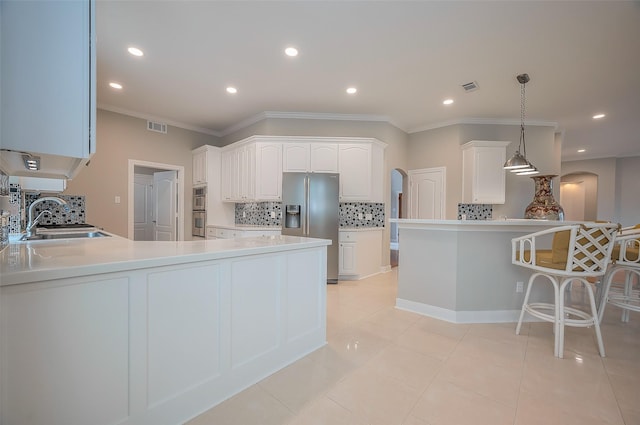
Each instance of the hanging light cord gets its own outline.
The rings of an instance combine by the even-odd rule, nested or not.
[[[523,148],[522,152],[524,157],[526,158],[526,154],[525,131],[524,125],[525,115],[525,87],[526,83],[522,82],[521,85],[521,126],[519,150],[521,146]]]

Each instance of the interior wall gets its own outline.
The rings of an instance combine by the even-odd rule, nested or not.
[[[99,109],[97,113],[97,149],[88,166],[79,173],[77,177],[68,182],[65,194],[86,195],[86,221],[122,237],[127,237],[128,231],[128,159],[183,166],[185,170],[185,180],[184,209],[185,213],[184,228],[185,241],[191,238],[191,205],[192,161],[191,150],[206,144],[214,145],[220,142],[218,138],[168,125],[167,134],[148,131],[146,120]],[[120,204],[115,203],[115,196],[120,196]]]
[[[520,125],[474,124],[459,124],[411,134],[407,155],[410,169],[416,169],[446,166],[446,219],[457,219],[457,205],[462,200],[462,154],[460,146],[472,140],[510,141],[506,154],[508,158],[517,150],[520,136]],[[544,174],[559,175],[561,162],[557,154],[558,146],[555,128],[550,126],[526,126],[527,158]],[[505,205],[493,205],[493,217],[504,216],[510,218],[522,218],[526,207],[533,198],[535,184],[530,178],[506,172],[506,184]],[[554,196],[559,197],[559,179],[554,179]]]
[[[630,226],[640,224],[640,156],[635,157],[619,158],[616,165],[616,197],[615,214],[618,222],[625,226]]]

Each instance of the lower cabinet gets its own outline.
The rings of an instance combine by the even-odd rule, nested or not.
[[[379,273],[381,269],[382,257],[382,228],[368,228],[364,229],[347,229],[339,231],[339,280],[358,280]]]
[[[248,237],[271,236],[276,236],[281,234],[280,228],[274,227],[274,230],[262,228],[250,229],[244,229],[230,226],[226,227],[207,226],[206,239],[231,239],[239,237]]]

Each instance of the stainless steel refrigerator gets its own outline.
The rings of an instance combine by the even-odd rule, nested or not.
[[[285,172],[282,179],[283,185],[282,193],[283,217],[282,234],[287,235],[327,239],[332,240],[332,245],[327,247],[327,283],[338,283],[338,260],[339,256],[338,243],[339,211],[339,173],[299,173]]]

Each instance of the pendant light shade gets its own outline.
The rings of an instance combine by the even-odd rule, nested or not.
[[[536,167],[529,162],[526,157],[525,128],[524,129],[525,106],[525,84],[530,81],[528,74],[521,74],[516,77],[521,86],[521,122],[520,141],[517,149],[513,156],[504,163],[503,168],[512,172],[518,175],[531,175],[538,174],[539,172]]]

